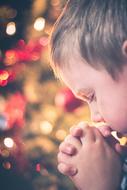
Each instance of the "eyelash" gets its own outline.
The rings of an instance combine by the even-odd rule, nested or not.
[[[94,92],[89,99],[90,103],[93,101],[96,101],[96,97]]]
[[[94,92],[93,94],[92,94],[87,97],[86,96],[82,98],[87,102],[90,103],[93,101],[96,101],[96,97]]]

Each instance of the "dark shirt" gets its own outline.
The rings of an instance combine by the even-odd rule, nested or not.
[[[121,190],[127,190],[127,157],[124,161],[123,170],[123,175],[121,183]]]

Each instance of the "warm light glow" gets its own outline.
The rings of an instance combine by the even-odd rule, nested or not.
[[[1,155],[4,157],[9,157],[9,153],[10,154],[8,150],[4,149],[1,151]]]
[[[58,114],[56,109],[55,106],[50,105],[46,105],[42,112],[43,116],[44,116],[45,120],[50,121],[50,123],[54,124],[56,121],[58,117]],[[54,128],[54,125],[53,126]]]
[[[126,146],[127,142],[127,137],[121,137],[123,138],[119,139],[121,145],[122,145]]]
[[[9,162],[3,162],[3,167],[8,170],[11,169],[11,163]]]
[[[16,31],[16,27],[15,22],[9,22],[7,25],[6,29],[6,33],[9,35],[14,35]]]
[[[51,133],[53,128],[52,124],[51,123],[47,121],[43,121],[42,123],[41,121],[40,128],[42,132],[42,133],[46,135]]]
[[[45,37],[41,37],[39,41],[39,43],[43,46],[47,46],[49,41],[49,39]]]
[[[37,165],[36,163],[36,171],[39,172],[41,171],[41,166],[39,162]]]
[[[4,145],[9,148],[12,148],[14,146],[14,142],[13,139],[12,139],[8,137],[4,139]]]
[[[5,63],[7,65],[14,65],[18,60],[18,56],[16,51],[14,50],[7,50],[5,54],[4,64]]]
[[[57,131],[56,134],[56,138],[60,140],[64,140],[65,136],[66,138],[67,132],[64,130],[61,129]]]
[[[55,99],[55,103],[56,105],[61,106],[65,104],[66,100],[66,96],[64,94],[60,93],[56,95]]]
[[[59,6],[60,4],[60,0],[51,0],[51,5],[54,6]]]
[[[45,25],[45,19],[42,17],[40,17],[36,19],[34,25],[34,29],[38,31],[42,31],[44,29]]]
[[[9,76],[9,75],[8,71],[4,70],[0,70],[0,80],[7,80]]]

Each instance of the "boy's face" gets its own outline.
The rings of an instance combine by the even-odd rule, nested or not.
[[[78,62],[74,61],[69,67],[70,68],[65,67],[60,70],[62,79],[66,84],[73,92],[76,96],[84,101],[87,101],[90,108],[92,121],[97,122],[106,122],[109,126],[110,124],[111,129],[121,133],[123,134],[127,133],[127,67],[126,65],[123,72],[119,74],[119,78],[117,81],[113,80],[111,76],[107,73],[105,69],[96,70],[92,67],[86,63]]]

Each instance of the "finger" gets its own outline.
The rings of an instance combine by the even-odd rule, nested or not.
[[[89,143],[91,141],[92,142],[96,140],[95,135],[93,128],[94,127],[89,126],[86,122],[82,122],[78,124],[78,128],[79,127],[82,129],[83,133],[81,139],[80,137],[82,144],[86,142],[87,139]]]
[[[78,170],[72,166],[62,163],[58,164],[58,167],[57,167],[59,171],[60,172],[65,175],[69,176],[73,176],[76,175]]]
[[[57,155],[57,160],[59,164],[61,162],[67,164],[70,160],[71,157],[69,155],[62,153],[64,152],[59,152]]]
[[[92,127],[93,133],[94,133],[94,137],[96,142],[99,141],[103,141],[104,139],[104,138],[99,129],[95,127]]]
[[[101,133],[104,137],[107,137],[111,135],[112,130],[109,125],[104,125],[97,127]]]
[[[78,137],[82,136],[83,130],[82,129],[82,125],[83,127],[88,126],[87,122],[81,121],[81,122],[77,124],[79,125],[74,125],[74,126],[70,128],[70,132],[73,136]]]
[[[74,129],[78,126],[76,125],[74,125],[71,127],[70,128],[69,132],[70,130],[70,134],[73,130]]]
[[[89,127],[88,123],[83,121],[82,121],[78,123],[77,127],[79,127],[80,129],[80,127],[84,129],[85,127]]]
[[[59,147],[59,151],[60,151],[64,153],[69,155],[73,155],[76,154],[76,148],[71,144],[67,142],[62,142]]]
[[[81,137],[83,133],[83,129],[79,127],[73,127],[71,128],[70,129],[70,134],[75,137],[80,138]]]
[[[81,148],[81,144],[80,140],[76,138],[71,135],[69,135],[65,138],[64,142],[71,144],[71,145],[77,149],[77,150]]]

